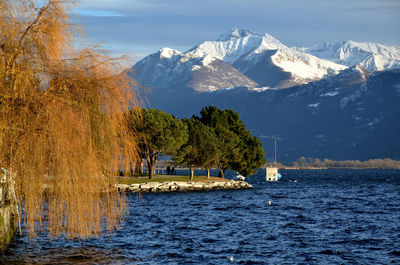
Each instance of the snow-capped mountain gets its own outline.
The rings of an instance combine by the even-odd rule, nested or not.
[[[301,156],[337,159],[366,159],[379,157],[400,158],[400,127],[398,121],[400,113],[400,69],[388,70],[392,68],[399,68],[399,47],[393,47],[371,43],[340,42],[314,46],[308,49],[290,48],[268,34],[261,35],[245,30],[234,29],[221,35],[214,41],[206,41],[185,52],[165,48],[142,59],[132,69],[134,79],[152,91],[147,97],[149,107],[158,108],[180,117],[188,117],[198,114],[202,107],[213,105],[223,109],[232,109],[238,112],[248,128],[263,141],[268,156],[273,135],[279,136],[280,144],[281,161],[294,160]]]
[[[164,48],[159,51],[144,58],[132,67],[136,79],[145,86],[155,89],[166,89],[189,88],[203,92],[216,90],[230,87],[247,86],[250,90],[259,87],[287,88],[294,85],[307,83],[331,75],[335,75],[347,67],[317,57],[286,46],[268,34],[261,35],[253,33],[247,30],[239,30],[235,28],[223,34],[215,41],[206,41],[184,53],[168,48]]]
[[[287,89],[270,89],[259,92],[245,88],[238,88],[227,90],[223,89],[208,93],[201,93],[188,89],[181,92],[168,94],[158,93],[149,98],[151,107],[161,109],[181,118],[199,114],[201,108],[211,105],[223,109],[232,109],[238,112],[249,130],[262,141],[268,158],[272,158],[273,136],[278,136],[279,156],[279,161],[293,161],[302,156],[322,159],[326,158],[339,160],[350,159],[357,159],[364,160],[374,158],[387,158],[400,159],[400,126],[398,119],[400,112],[400,70],[391,70],[370,74],[360,66],[353,66],[334,76],[302,85],[295,86]]]
[[[197,56],[191,53],[184,53],[168,48],[164,48],[159,51],[144,58],[133,66],[132,71],[135,79],[141,84],[155,91],[159,90],[176,91],[176,90],[190,88],[196,91],[205,92],[212,91],[223,88],[244,86],[249,87],[254,87],[258,85],[257,83],[241,73],[235,68],[222,60],[209,55],[203,56]]]
[[[303,49],[303,51],[314,55],[320,58],[326,59],[336,63],[348,66],[352,66],[357,64],[361,65],[370,72],[400,68],[400,46],[390,46],[369,42],[357,42],[349,40],[351,41],[335,42],[331,43],[317,44],[309,48]]]
[[[261,35],[253,33],[247,30],[240,30],[233,28],[232,30],[222,34],[218,37],[216,41],[206,41],[188,51],[199,57],[203,57],[209,55],[222,60],[231,64],[233,64],[243,56],[251,54],[257,54],[265,50],[274,50],[288,48],[278,40],[268,34]]]
[[[340,65],[321,59],[306,53],[287,47],[278,40],[268,34],[261,35],[245,30],[239,30],[235,28],[230,31],[223,34],[215,41],[207,41],[189,50],[188,52],[200,57],[209,55],[224,61],[236,67],[239,71],[253,79],[261,86],[267,86],[281,88],[285,88],[297,84],[303,84],[311,81],[318,80],[328,75],[334,75],[347,67]]]

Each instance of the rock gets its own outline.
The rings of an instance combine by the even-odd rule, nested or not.
[[[170,191],[177,191],[179,187],[175,184],[175,183],[170,186]]]
[[[185,185],[189,182],[179,181],[175,181],[174,183],[179,186],[181,185]]]
[[[120,184],[116,185],[119,191],[124,192],[159,192],[182,191],[206,191],[213,190],[240,189],[251,188],[252,186],[245,181],[240,181],[231,180],[227,181],[200,182],[192,181],[188,182],[180,181],[152,182],[150,182],[139,184],[133,184],[129,185],[125,184]]]
[[[170,191],[171,183],[167,182],[169,183],[159,183],[162,185],[158,186],[158,188],[160,192],[166,192]]]
[[[204,188],[204,184],[200,182],[193,182],[189,185],[191,185],[192,190],[202,190]]]
[[[135,188],[139,189],[140,188],[140,184],[131,184],[130,186],[131,188]]]
[[[185,191],[190,190],[188,189],[192,186],[188,183],[184,182],[181,182],[177,183],[179,182],[176,183],[178,187],[179,192],[180,191]]]
[[[127,191],[128,190],[130,186],[127,184],[118,184],[117,187],[118,191],[123,192]]]
[[[150,185],[147,183],[142,184],[140,185],[140,189],[142,192],[146,192],[150,190]]]
[[[129,188],[129,191],[132,192],[136,192],[140,191],[140,184],[131,184]]]
[[[149,182],[148,184],[150,188],[158,188],[159,187],[161,183],[159,182]]]
[[[252,186],[251,185],[244,181],[239,181],[239,183],[240,187],[244,188],[248,188]]]

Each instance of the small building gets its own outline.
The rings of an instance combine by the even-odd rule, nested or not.
[[[278,176],[278,168],[276,167],[268,167],[270,168],[266,168],[266,181],[278,181],[279,177]]]

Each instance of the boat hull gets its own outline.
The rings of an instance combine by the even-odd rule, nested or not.
[[[281,175],[279,174],[278,169],[279,168],[273,167],[269,167],[271,168],[266,168],[266,181],[278,181]]]

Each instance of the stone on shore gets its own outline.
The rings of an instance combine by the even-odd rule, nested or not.
[[[221,181],[203,182],[191,181],[187,182],[183,181],[176,181],[154,182],[149,182],[138,184],[116,184],[116,186],[120,192],[162,192],[185,191],[199,191],[222,190],[244,189],[253,188],[250,184],[245,181],[226,180],[228,181]]]

